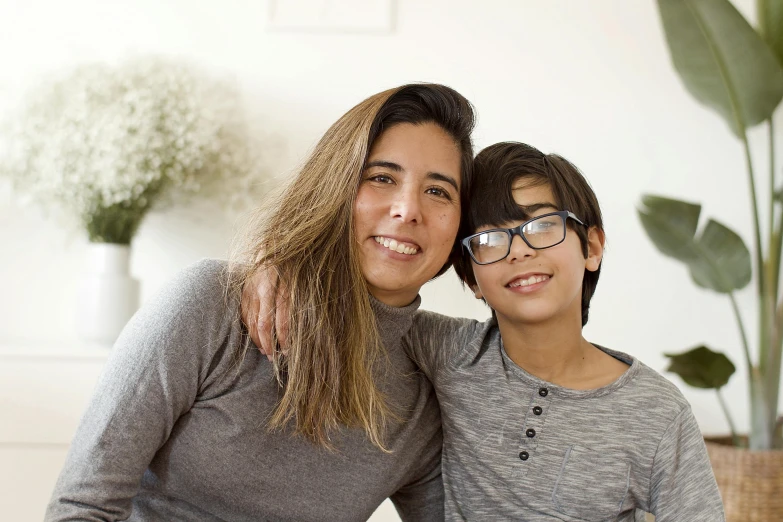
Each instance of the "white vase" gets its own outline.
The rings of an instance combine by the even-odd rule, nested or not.
[[[130,246],[105,243],[89,243],[85,263],[85,270],[78,286],[76,317],[78,335],[85,341],[107,345],[113,344],[120,332],[139,306],[139,281],[131,277],[129,270]]]

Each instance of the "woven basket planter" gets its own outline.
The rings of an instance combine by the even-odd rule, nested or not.
[[[731,446],[731,437],[719,438],[705,438],[710,459],[722,497],[725,509],[727,522],[783,522],[783,451],[752,451]]]

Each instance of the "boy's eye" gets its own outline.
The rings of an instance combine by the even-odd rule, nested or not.
[[[557,216],[550,216],[537,218],[527,224],[524,229],[524,233],[529,234],[537,234],[554,233],[560,230],[563,226],[562,217],[555,215]]]

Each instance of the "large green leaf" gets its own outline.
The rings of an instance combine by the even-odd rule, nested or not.
[[[723,116],[735,135],[743,137],[746,128],[757,124],[770,117],[783,96],[783,70],[767,44],[728,0],[658,0],[658,6],[674,66],[689,92],[700,102],[713,109]]]
[[[733,231],[710,218],[698,241],[712,259],[700,256],[690,264],[691,275],[697,285],[725,293],[745,287],[752,279],[751,256],[741,237]]]
[[[711,219],[701,233],[697,234],[698,219],[701,209],[700,205],[652,195],[643,195],[642,206],[638,209],[639,217],[646,232],[655,245],[663,254],[681,261],[688,266],[692,278],[697,285],[723,293],[727,293],[743,288],[750,282],[752,273],[750,253],[740,236],[725,226]]]
[[[783,0],[757,0],[757,10],[759,21],[759,30],[762,36],[778,59],[779,63],[783,66]]]
[[[687,263],[697,258],[699,254],[695,251],[692,240],[697,231],[701,205],[694,204],[651,195],[643,195],[642,200],[643,210],[639,209],[639,215],[645,229],[655,245],[663,254]]]
[[[667,371],[675,373],[681,377],[688,385],[700,388],[711,389],[718,389],[726,385],[736,369],[730,359],[722,353],[713,351],[702,345],[681,354],[663,354],[671,360]]]

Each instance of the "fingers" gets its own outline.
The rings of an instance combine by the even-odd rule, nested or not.
[[[259,340],[256,321],[250,319],[257,316],[259,305],[255,290],[248,279],[243,286],[240,304],[241,319],[243,323],[247,328],[253,342],[258,346]]]
[[[275,302],[276,304],[275,325],[277,340],[283,354],[287,353],[288,326],[289,309],[288,294],[288,290],[284,283],[280,282],[277,289]]]
[[[276,345],[274,337],[275,299],[275,292],[277,285],[277,273],[274,268],[262,267],[257,274],[256,289],[256,294],[259,304],[259,308],[256,315],[259,340],[258,347],[262,354],[266,355],[271,361]]]
[[[247,326],[251,338],[261,353],[271,360],[275,350],[279,346],[283,355],[287,352],[286,346],[289,330],[288,320],[289,314],[289,304],[287,287],[279,278],[275,267],[260,267],[247,281],[242,291],[241,310],[242,320]]]
[[[275,308],[275,290],[277,278],[275,270],[265,267],[261,267],[247,280],[243,288],[240,308],[243,322],[247,327],[251,338],[261,353],[271,360],[275,345],[273,335]]]

